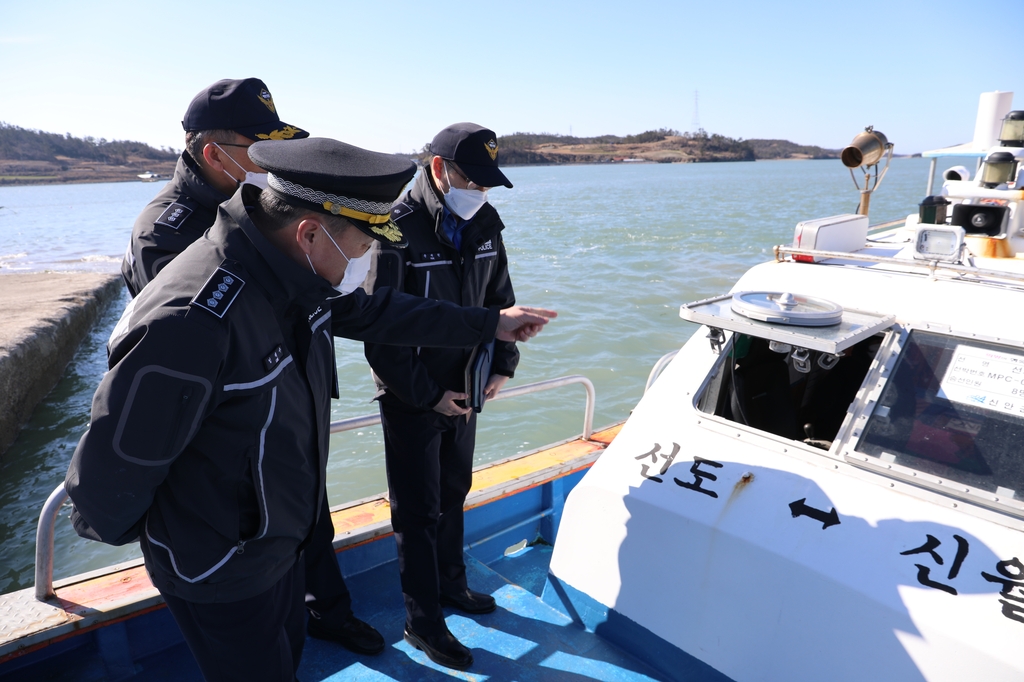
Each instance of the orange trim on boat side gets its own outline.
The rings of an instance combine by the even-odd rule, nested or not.
[[[613,426],[598,432],[592,434],[590,440],[602,443],[609,446],[613,440],[619,433],[626,422],[622,422]]]
[[[386,499],[376,499],[359,505],[335,511],[331,513],[332,520],[336,535],[357,530],[362,527],[381,522],[390,520],[390,505]]]
[[[19,657],[76,635],[165,607],[159,594],[152,584],[144,566],[140,565],[66,585],[55,590],[59,606],[68,616],[61,623],[47,625],[40,621],[38,629],[25,637],[36,637],[53,627],[61,629],[61,633],[0,656],[0,663]],[[472,492],[508,484],[553,467],[564,465],[577,458],[603,450],[618,435],[622,423],[593,434],[589,440],[576,439],[517,459],[512,459],[475,472]],[[390,504],[383,497],[331,513],[336,535],[355,532],[372,525],[390,521]],[[590,462],[541,481],[533,481],[466,508],[470,509],[542,485],[548,481],[589,468]],[[359,546],[393,534],[389,531],[347,546],[342,549]],[[132,608],[136,610],[102,619],[102,615]],[[82,623],[88,617],[92,622]]]

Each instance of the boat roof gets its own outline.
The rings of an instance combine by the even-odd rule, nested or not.
[[[938,149],[922,152],[922,156],[926,158],[951,157],[962,157],[981,158],[985,156],[987,150],[977,148],[974,142],[969,142]]]

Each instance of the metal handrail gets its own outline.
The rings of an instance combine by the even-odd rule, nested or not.
[[[53,560],[54,530],[57,513],[68,496],[63,481],[51,492],[43,506],[37,527],[37,532],[35,554],[35,598],[42,601],[56,596],[53,587]]]
[[[657,379],[671,361],[680,351],[677,349],[664,355],[656,362],[651,371],[647,380],[644,391],[644,395],[651,388]]]
[[[53,581],[54,528],[57,514],[68,496],[62,481],[48,497],[41,511],[37,528],[35,555],[35,598],[42,601],[55,597]],[[589,439],[592,434],[596,395],[595,389],[591,381],[582,375],[571,375],[514,387],[500,391],[492,400],[498,400],[516,397],[573,384],[582,384],[586,391],[586,401],[583,432],[583,439]],[[372,414],[332,422],[329,429],[332,434],[379,424],[381,420],[379,414]]]
[[[853,253],[800,248],[779,245],[773,248],[776,261],[782,262],[785,255],[799,255],[812,256],[823,259],[831,259],[891,264],[919,270],[926,270],[932,273],[936,271],[947,271],[956,273],[960,275],[973,275],[977,277],[988,277],[1016,282],[1024,281],[1024,274],[1010,271],[986,269],[949,262],[944,262],[936,260],[915,260],[878,255],[862,252]]]
[[[513,387],[500,391],[492,400],[499,400],[521,396],[574,384],[583,384],[587,395],[584,418],[583,439],[589,439],[593,431],[593,421],[596,397],[596,393],[592,382],[587,378],[581,375],[569,375],[548,380]],[[330,427],[330,434],[376,425],[380,423],[380,414],[370,414],[331,422]]]

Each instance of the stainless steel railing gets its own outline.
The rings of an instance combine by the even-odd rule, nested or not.
[[[509,388],[500,391],[492,400],[499,400],[517,397],[574,384],[583,384],[587,395],[584,417],[583,438],[588,440],[592,434],[596,395],[594,387],[591,381],[582,375],[571,375]],[[380,414],[371,414],[337,421],[331,423],[331,434],[354,429],[372,426],[380,423]]]
[[[37,528],[35,559],[35,597],[39,600],[46,600],[55,596],[53,585],[54,530],[56,518],[60,508],[68,497],[62,482],[53,491],[47,499],[41,511]],[[517,386],[500,391],[492,400],[499,400],[521,396],[574,384],[582,384],[586,391],[586,400],[583,430],[583,439],[589,439],[592,434],[596,394],[592,381],[581,375],[570,375],[553,379]],[[372,414],[332,422],[329,429],[332,434],[350,430],[372,426],[380,423],[380,414]]]
[[[650,373],[645,386],[644,393],[648,391],[671,361],[678,354],[679,350],[677,349],[662,356],[654,365]]]

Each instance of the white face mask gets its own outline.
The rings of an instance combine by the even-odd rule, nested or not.
[[[219,144],[213,142],[214,145],[241,170],[245,173],[245,179],[241,181],[237,180],[233,175],[222,169],[224,173],[239,185],[244,184],[251,184],[262,189],[267,189],[268,185],[268,173],[259,173],[245,170],[234,158],[227,154]]]
[[[347,262],[347,266],[342,280],[339,285],[332,287],[344,295],[350,294],[364,282],[372,264],[372,248],[368,249],[362,256],[350,259],[331,236],[324,226],[320,224],[321,228]],[[307,259],[313,272],[317,274],[308,253]]]
[[[450,210],[462,219],[470,220],[487,201],[487,191],[454,188],[449,180],[447,164],[444,164],[446,180],[449,186],[449,191],[443,194],[445,203]]]

